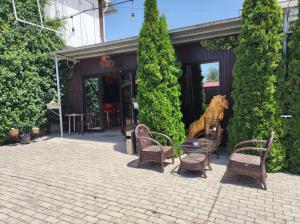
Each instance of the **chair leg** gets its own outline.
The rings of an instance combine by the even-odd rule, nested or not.
[[[226,183],[229,182],[230,177],[230,173],[229,166],[228,164],[225,172],[225,181]]]
[[[261,182],[262,184],[262,188],[265,190],[267,190],[267,187],[265,179],[265,175],[263,175],[262,178]]]
[[[181,166],[179,164],[179,167],[177,171],[178,174],[182,173],[181,172]]]
[[[174,155],[172,155],[172,164],[174,164]]]
[[[141,157],[140,156],[138,162],[138,166],[140,169],[142,161]]]
[[[207,178],[206,172],[205,169],[205,167],[202,172],[202,173],[205,179],[206,178]]]
[[[161,163],[161,172],[164,173],[164,160],[162,160]]]
[[[208,162],[208,166],[210,171],[212,171],[212,168],[210,162]]]
[[[267,190],[267,188],[265,180],[262,180],[262,188],[265,190]]]

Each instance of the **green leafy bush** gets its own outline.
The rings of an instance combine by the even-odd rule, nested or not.
[[[228,128],[229,134],[229,139],[228,148],[230,152],[234,145],[242,140],[253,139],[266,139],[271,131],[276,131],[277,137],[270,154],[267,164],[267,170],[275,172],[286,168],[285,157],[285,151],[278,137],[282,135],[280,112],[277,96],[277,87],[278,75],[284,75],[276,71],[280,68],[282,60],[282,53],[281,55],[283,37],[282,30],[282,10],[277,1],[278,0],[245,0],[243,5],[242,16],[242,27],[239,39],[238,45],[235,50],[236,60],[233,73],[233,88],[232,97],[234,101],[234,116],[231,120]]]
[[[288,142],[290,147],[289,152],[289,156],[288,160],[289,164],[289,169],[291,172],[300,173],[300,19],[298,19],[294,27],[293,33],[290,40],[289,45],[289,56],[288,73],[287,90],[288,94],[287,96],[288,114],[293,115],[292,119],[287,120],[288,125],[286,127]],[[297,17],[300,18],[300,11]],[[300,9],[300,1],[298,1],[299,7]]]
[[[44,30],[28,25],[20,23],[14,25],[14,18],[11,0],[2,0],[0,10],[0,106],[0,137],[6,136],[11,128],[16,128],[23,130],[36,126],[38,127],[46,123],[47,119],[46,114],[46,104],[55,97],[55,81],[54,60],[49,56],[49,52],[56,50],[62,47],[62,40],[58,35],[53,32]],[[28,19],[33,22],[39,22],[36,0],[19,0],[17,3],[18,14],[20,18]],[[41,7],[45,6],[46,1],[41,1]]]
[[[182,119],[182,115],[180,111],[180,88],[178,80],[182,73],[182,72],[176,58],[174,49],[168,33],[166,21],[164,17],[159,18],[159,13],[157,9],[157,5],[156,0],[145,0],[145,19],[138,40],[139,44],[138,53],[138,66],[137,77],[139,81],[138,84],[138,89],[137,100],[139,104],[139,113],[138,117],[140,123],[145,123],[152,130],[165,133],[173,139],[175,144],[177,144],[185,138],[184,126],[181,120]]]

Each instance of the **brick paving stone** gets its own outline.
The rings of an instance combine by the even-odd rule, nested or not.
[[[0,220],[3,221],[7,219],[8,217],[9,219],[9,216],[5,214],[1,214],[0,212]]]
[[[181,224],[204,223],[224,224],[228,223],[237,224],[255,223],[267,224],[300,223],[300,176],[290,174],[285,172],[268,174],[267,183],[268,191],[260,190],[258,182],[250,178],[232,175],[229,181],[222,182],[226,168],[226,155],[221,155],[219,160],[213,157],[212,165],[213,171],[207,171],[208,179],[201,178],[200,174],[185,172],[181,175],[176,174],[178,161],[165,167],[165,172],[161,174],[159,164],[145,164],[142,169],[137,168],[137,156],[124,154],[125,150],[125,145],[120,134],[112,133],[116,137],[109,138],[105,137],[106,133],[89,135],[72,135],[65,138],[42,138],[31,145],[0,146],[0,223],[11,224],[20,223],[67,223],[80,224],[101,223],[160,224],[176,223]]]

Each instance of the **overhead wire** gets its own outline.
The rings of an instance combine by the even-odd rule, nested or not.
[[[76,13],[69,16],[66,16],[58,19],[63,20],[64,20],[72,18],[86,12],[102,9],[104,9],[110,6],[114,6],[122,4],[129,2],[133,2],[135,0],[126,0],[124,1],[123,1],[115,3],[110,4],[107,6],[93,7],[95,8],[86,9]]]

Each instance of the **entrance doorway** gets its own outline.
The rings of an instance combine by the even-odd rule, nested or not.
[[[122,74],[101,74],[94,76],[90,76],[84,79],[83,82],[84,113],[86,114],[87,124],[91,118],[93,126],[88,127],[88,131],[100,131],[121,129],[122,133],[125,134],[126,129],[134,124],[136,120],[135,112],[132,106],[132,99],[135,95],[134,77],[135,73],[133,72],[127,72]]]
[[[101,90],[102,96],[101,95],[102,101],[102,107],[104,115],[104,125],[107,129],[111,129],[116,127],[120,127],[121,122],[120,113],[121,104],[120,93],[120,80],[119,75],[102,75],[102,92]]]

